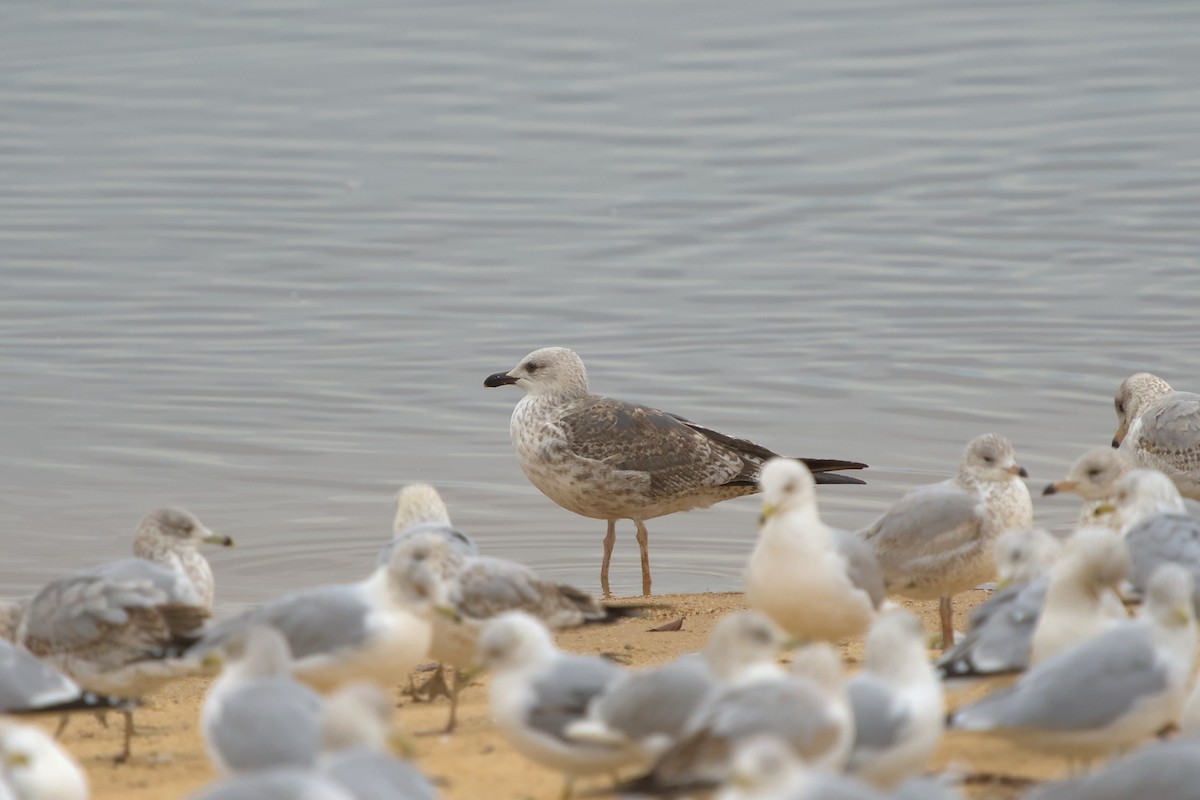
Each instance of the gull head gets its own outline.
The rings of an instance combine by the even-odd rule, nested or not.
[[[1066,546],[1066,552],[1061,562],[1061,569],[1065,570],[1091,595],[1097,597],[1106,589],[1115,588],[1124,580],[1130,568],[1130,557],[1123,539],[1111,529],[1097,527],[1084,527],[1073,533]]]
[[[1168,630],[1195,625],[1193,597],[1193,578],[1185,568],[1177,564],[1167,563],[1155,569],[1147,587],[1143,616],[1147,615],[1157,625]]]
[[[1148,469],[1138,469],[1129,471],[1119,479],[1114,486],[1113,509],[1117,512],[1122,528],[1126,528],[1153,514],[1173,512],[1179,513],[1187,511],[1181,496],[1172,480],[1160,471]],[[1106,511],[1111,509],[1103,505],[1097,511]]]
[[[423,616],[449,609],[449,601],[446,583],[441,578],[439,558],[451,549],[443,538],[433,536],[429,541],[418,538],[404,540],[394,548],[385,567],[388,592],[392,602],[401,607]]]
[[[827,642],[813,642],[796,649],[793,654],[790,671],[793,676],[802,677],[811,681],[825,693],[832,695],[838,693],[843,685],[845,676],[840,656],[835,648]]]
[[[758,481],[762,494],[762,507],[760,523],[764,523],[773,516],[816,504],[815,482],[810,471],[802,462],[785,458],[773,458],[768,461],[761,470]]]
[[[184,547],[196,548],[201,544],[215,544],[226,547],[233,546],[234,542],[230,537],[214,533],[201,523],[196,516],[183,509],[166,507],[155,510],[146,515],[139,523],[134,536],[135,543],[144,542],[164,545],[169,548]]]
[[[986,482],[1000,482],[1020,478],[1028,477],[1027,471],[1016,463],[1014,450],[1009,440],[1000,435],[988,433],[977,437],[970,441],[963,456],[962,470],[977,481]]]
[[[82,800],[88,796],[87,782],[82,772],[48,735],[39,729],[9,721],[1,721],[0,726],[0,773],[6,786],[12,788],[14,798],[61,798],[65,800]]]
[[[327,699],[322,710],[321,725],[321,750],[327,754],[360,747],[364,747],[379,752],[386,752],[394,738],[394,706],[387,693],[371,683],[358,682],[345,685]]]
[[[1127,464],[1121,456],[1110,448],[1101,447],[1088,451],[1075,462],[1065,478],[1047,485],[1043,491],[1043,495],[1050,495],[1062,492],[1072,492],[1089,501],[1103,500],[1113,494],[1115,482],[1127,471]]]
[[[477,643],[477,656],[482,666],[492,672],[517,670],[540,663],[554,653],[555,647],[548,629],[535,618],[523,612],[514,611],[503,614],[491,620],[483,627]]]
[[[444,580],[456,574],[475,551],[473,543],[463,534],[450,526],[434,523],[423,523],[408,529],[404,535],[395,542],[391,560],[399,550],[401,560],[421,561],[428,571]]]
[[[422,523],[440,523],[446,525],[450,525],[450,517],[446,506],[437,490],[431,485],[424,483],[412,483],[402,487],[395,495],[395,512],[393,524],[393,532],[399,534],[414,525]]]
[[[571,349],[560,347],[550,347],[537,350],[529,354],[515,367],[506,373],[495,373],[484,380],[484,387],[495,387],[507,385],[516,385],[530,395],[543,395],[570,398],[586,395],[588,391],[587,373],[580,357]]]
[[[226,669],[234,670],[242,681],[290,674],[292,657],[288,642],[281,632],[267,625],[252,625],[232,636],[221,645],[221,657]]]
[[[913,666],[927,667],[928,655],[924,633],[918,618],[908,611],[896,610],[878,616],[867,633],[864,645],[864,668],[877,675],[903,674]]]
[[[1156,401],[1173,391],[1171,386],[1164,380],[1150,373],[1141,372],[1133,374],[1124,380],[1119,387],[1114,398],[1114,407],[1118,421],[1118,428],[1112,440],[1112,448],[1119,447],[1128,433],[1131,424]]]
[[[784,634],[767,616],[755,611],[739,611],[725,616],[714,626],[703,652],[705,659],[714,673],[724,681],[746,669],[763,664],[774,664],[776,656],[784,644]]]
[[[1029,584],[1052,566],[1061,554],[1063,544],[1043,528],[1034,528],[1008,531],[998,537],[994,545],[993,553],[997,565],[998,579],[1001,586]]]
[[[773,736],[762,735],[748,739],[738,745],[733,758],[730,784],[746,796],[764,797],[784,796],[791,789],[800,788],[806,769],[793,749],[783,741]]]

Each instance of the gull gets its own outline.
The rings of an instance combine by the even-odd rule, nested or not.
[[[570,655],[557,650],[546,627],[532,616],[517,610],[500,615],[485,625],[478,641],[479,660],[492,675],[489,691],[489,707],[502,736],[521,754],[564,775],[563,800],[570,797],[576,778],[597,774],[613,772],[638,758],[637,748],[577,741],[567,735],[568,726],[586,715],[589,704],[617,680],[622,670],[611,662],[596,656]]]
[[[39,729],[7,720],[0,720],[0,796],[17,800],[88,800],[88,784],[84,773],[71,757],[56,744],[52,738]]]
[[[428,779],[411,764],[388,754],[389,746],[400,738],[393,729],[394,704],[387,695],[372,684],[350,684],[329,698],[324,707],[321,722],[321,757],[318,763],[318,770],[358,800],[437,800],[438,793]]]
[[[884,597],[884,584],[879,565],[869,547],[860,539],[824,524],[818,513],[813,475],[801,462],[776,458],[765,463],[759,478],[763,499],[759,540],[751,555],[745,575],[746,600],[751,607],[761,611],[794,636],[836,642],[866,631]]]
[[[818,641],[795,652],[792,671],[771,678],[769,674],[727,686],[692,717],[678,742],[662,755],[650,774],[632,784],[629,789],[678,789],[701,788],[720,784],[730,777],[738,745],[763,735],[785,742],[797,755],[818,768],[836,771],[844,766],[854,739],[854,720],[845,697],[840,658],[830,644]]]
[[[211,627],[195,650],[204,654],[254,625],[273,627],[285,637],[293,659],[293,675],[322,693],[351,681],[366,680],[388,686],[427,656],[432,636],[430,617],[435,609],[444,608],[445,585],[426,565],[431,553],[425,547],[394,551],[386,565],[380,566],[366,579],[356,584],[331,584],[296,591]]]
[[[1197,640],[1190,574],[1175,565],[1162,566],[1151,583],[1142,617],[1118,624],[1103,634],[1039,663],[1010,687],[998,691],[951,714],[950,727],[1002,736],[1021,746],[1070,758],[1090,759],[1133,746],[1174,722],[1179,715],[1194,664]]]
[[[656,409],[590,393],[584,363],[574,351],[560,347],[547,347],[528,354],[514,369],[487,377],[485,387],[516,385],[527,393],[514,408],[509,431],[519,464],[532,484],[555,503],[581,516],[608,521],[600,576],[603,593],[609,594],[608,572],[618,519],[633,520],[641,557],[643,594],[650,594],[651,582],[648,551],[648,534],[644,521],[672,513],[708,507],[720,501],[757,492],[758,473],[765,461],[777,454],[746,440],[730,436]],[[815,474],[818,483],[864,483],[831,471],[866,468],[864,463],[833,459],[802,459]]]
[[[1160,470],[1170,477],[1183,496],[1200,500],[1200,394],[1174,391],[1165,380],[1148,373],[1137,373],[1123,380],[1113,400],[1119,424],[1111,444],[1140,466]]]
[[[22,617],[28,605],[29,597],[7,600],[0,600],[0,640],[14,641]]]
[[[727,614],[715,625],[702,652],[685,655],[664,665],[625,672],[605,691],[589,703],[586,717],[568,726],[567,734],[571,739],[635,748],[647,763],[656,759],[681,737],[688,722],[722,685],[731,686],[783,675],[775,661],[781,642],[779,629],[767,618],[753,610]]]
[[[1110,448],[1095,448],[1082,455],[1073,465],[1065,477],[1046,486],[1043,490],[1044,496],[1065,492],[1075,493],[1085,500],[1078,519],[1078,526],[1105,526],[1119,531],[1120,525],[1114,513],[1100,508],[1110,501],[1115,493],[1115,483],[1130,467],[1129,462],[1118,452]]]
[[[357,800],[352,794],[327,777],[311,769],[292,767],[278,767],[229,777],[188,796],[188,800]]]
[[[1195,800],[1200,782],[1200,743],[1192,739],[1151,743],[1122,758],[1114,761],[1093,773],[1076,778],[1042,785],[1025,795],[1024,800],[1129,800],[1133,798],[1153,798],[1157,800]]]
[[[84,691],[66,675],[28,652],[24,647],[0,639],[0,714],[29,714],[62,712],[80,710],[94,711],[125,707],[129,703],[120,699]]]
[[[863,669],[849,681],[846,690],[854,716],[855,737],[845,770],[882,789],[890,789],[920,772],[938,746],[943,734],[944,701],[941,683],[928,658],[920,621],[906,611],[895,611],[879,616],[866,636]]]
[[[1115,592],[1128,573],[1131,559],[1123,541],[1107,528],[1081,528],[1072,535],[1067,545],[1067,552],[1049,572],[1043,605],[1029,643],[1029,664],[1036,665],[1058,653],[1063,652],[1108,630],[1127,616],[1124,606]]]
[[[84,690],[126,699],[138,699],[178,676],[194,673],[200,665],[182,655],[195,641],[208,612],[204,607],[176,603],[147,579],[124,580],[80,574],[50,582],[33,597],[18,629],[17,642],[35,655],[65,673]],[[116,757],[118,764],[129,759],[133,708],[124,708],[125,731],[123,751]]]
[[[399,535],[412,526],[423,523],[437,523],[449,526],[451,522],[448,510],[438,491],[432,485],[425,483],[413,483],[400,487],[395,496],[395,511],[393,519],[393,533]]]
[[[445,581],[446,589],[446,606],[454,615],[440,614],[433,617],[430,657],[455,669],[453,689],[442,687],[452,702],[449,719],[443,732],[448,733],[455,729],[458,692],[464,679],[462,671],[476,667],[476,645],[479,632],[486,621],[509,611],[524,611],[553,630],[590,624],[606,624],[641,612],[640,606],[606,606],[577,588],[543,579],[527,566],[508,560],[478,555],[464,551],[458,532],[446,525],[428,523],[409,528],[395,545],[397,554],[420,549],[429,554],[425,564]]]
[[[994,549],[1000,588],[970,613],[968,633],[938,659],[936,666],[944,680],[971,681],[1015,674],[1027,668],[1031,638],[1044,602],[1046,587],[1045,573],[1060,556],[1063,548],[1059,540],[1039,527],[1006,532],[996,539]]]
[[[290,677],[291,658],[286,639],[272,627],[253,626],[228,639],[222,648],[223,671],[208,691],[200,714],[200,728],[210,761],[222,775],[281,766],[308,766],[315,762],[318,750],[322,700],[313,690]]]
[[[1130,555],[1129,582],[1134,596],[1144,591],[1152,575],[1163,563],[1176,563],[1188,569],[1195,580],[1200,579],[1200,518],[1184,512],[1181,498],[1173,482],[1158,470],[1132,470],[1117,482],[1115,513],[1124,524],[1122,534]],[[1194,601],[1200,609],[1200,588]]]
[[[888,593],[918,600],[939,598],[943,649],[954,643],[952,596],[993,579],[996,570],[992,550],[994,539],[1007,530],[1027,528],[1032,525],[1032,504],[1028,490],[1020,478],[1027,477],[1025,469],[1017,465],[1011,444],[1002,436],[987,433],[972,440],[967,446],[956,478],[912,490],[861,534],[870,544],[882,568]]]

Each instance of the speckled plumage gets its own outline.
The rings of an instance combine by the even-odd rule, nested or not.
[[[1164,380],[1148,373],[1136,373],[1125,380],[1118,389],[1114,402],[1118,418],[1118,428],[1112,443],[1139,466],[1160,470],[1172,479],[1183,496],[1200,500],[1200,394],[1176,391]]]
[[[513,412],[509,429],[519,464],[533,485],[559,505],[582,516],[609,521],[601,583],[607,590],[607,572],[616,519],[631,519],[636,523],[642,552],[643,592],[649,592],[650,576],[644,520],[709,506],[727,499],[754,493],[759,470],[775,453],[749,441],[726,435],[663,411],[589,393],[584,363],[573,351],[565,348],[544,348],[530,354],[513,370],[488,377],[485,386],[518,385],[527,392]],[[832,470],[865,468],[865,464],[849,461],[803,459],[821,482],[860,483],[857,479],[828,474]]]

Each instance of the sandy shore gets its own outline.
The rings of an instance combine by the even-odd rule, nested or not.
[[[89,716],[76,716],[61,740],[89,773],[95,799],[154,800],[181,797],[207,784],[214,776],[206,758],[197,725],[199,710],[209,681],[196,679],[175,683],[152,698],[136,716],[138,731],[131,761],[117,766],[111,758],[120,748],[122,721],[114,716],[106,728]],[[428,774],[438,779],[446,800],[478,800],[482,798],[556,798],[561,789],[561,778],[516,754],[496,732],[487,712],[486,678],[463,691],[459,730],[452,736],[414,736],[417,763]],[[559,646],[573,652],[614,654],[633,667],[657,663],[700,648],[714,623],[725,613],[745,607],[740,593],[660,596],[654,599],[668,606],[644,618],[562,632],[558,637]],[[988,773],[1012,778],[1037,780],[1065,775],[1067,766],[1061,761],[1020,752],[998,743],[968,736],[948,735],[930,768],[940,769],[954,763],[965,773]],[[435,729],[444,724],[447,707],[444,699],[432,704],[414,704],[397,685],[398,718],[406,731],[417,733]],[[1025,790],[1006,783],[973,783],[969,785],[970,797],[1002,800],[1017,797]],[[978,590],[963,596],[955,626],[962,629],[966,612],[986,596]],[[936,630],[936,604],[905,604],[919,612],[928,630]],[[861,639],[842,646],[849,668],[856,669],[861,652]],[[649,628],[683,616],[682,631],[651,634]],[[53,719],[38,723],[53,729]]]

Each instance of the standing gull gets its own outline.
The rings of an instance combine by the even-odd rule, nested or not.
[[[1174,391],[1165,380],[1148,373],[1136,373],[1123,381],[1113,399],[1119,425],[1111,444],[1140,466],[1160,470],[1170,477],[1183,496],[1200,500],[1200,394]]]
[[[749,561],[745,577],[746,600],[750,606],[770,616],[778,624],[794,636],[836,642],[866,631],[885,595],[880,567],[869,547],[860,539],[824,524],[818,513],[813,475],[802,463],[787,459],[770,459],[763,468],[759,479],[763,497],[760,537]]]
[[[1032,525],[1032,503],[1028,490],[1020,478],[1027,477],[1025,469],[1017,465],[1012,446],[1006,438],[996,434],[984,434],[969,442],[956,478],[912,490],[861,534],[870,544],[882,568],[887,592],[918,600],[939,598],[943,649],[954,643],[952,596],[993,579],[996,568],[992,550],[995,539],[1007,530],[1027,528]]]
[[[1072,758],[1090,759],[1127,748],[1149,738],[1178,718],[1196,657],[1196,622],[1191,602],[1192,580],[1186,571],[1169,564],[1155,573],[1142,617],[1121,623],[1103,634],[1039,663],[1011,687],[997,691],[951,715],[950,727],[988,733],[1008,738],[1019,745]]]
[[[552,347],[533,351],[509,372],[492,374],[483,382],[487,388],[514,384],[527,392],[513,411],[509,431],[520,466],[534,486],[559,505],[582,516],[608,521],[601,570],[601,590],[609,594],[608,572],[618,519],[630,519],[635,523],[641,557],[643,594],[649,594],[651,586],[646,520],[677,512],[709,507],[716,502],[757,492],[757,476],[764,462],[777,454],[749,441],[726,435],[657,409],[589,393],[586,370],[580,357],[568,348]],[[866,468],[864,463],[840,460],[802,459],[815,474],[818,483],[864,483],[830,471]]]

